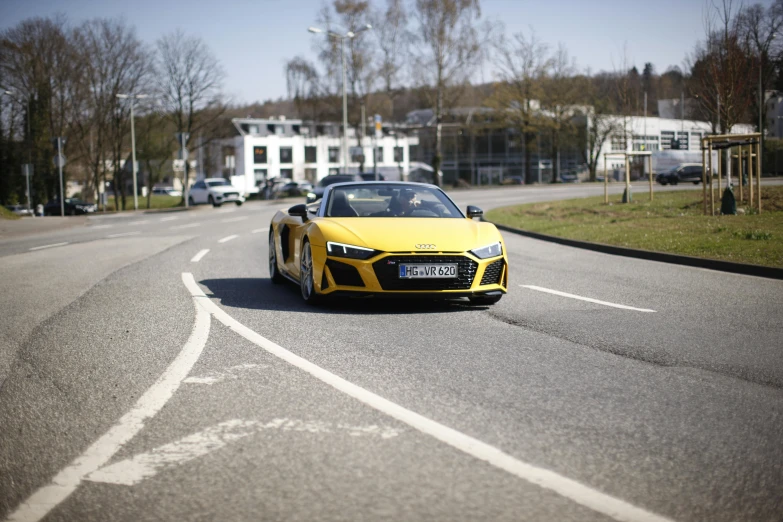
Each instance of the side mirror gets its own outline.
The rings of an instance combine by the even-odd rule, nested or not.
[[[470,205],[467,208],[467,212],[468,218],[472,219],[478,217],[482,217],[483,215],[483,210],[478,207]]]
[[[306,221],[307,219],[307,212],[308,214],[307,208],[305,204],[299,204],[293,206],[288,209],[288,215],[295,217],[299,217]]]
[[[312,192],[308,192],[306,196],[306,202],[309,203],[315,202],[317,200],[317,196],[316,194]]]

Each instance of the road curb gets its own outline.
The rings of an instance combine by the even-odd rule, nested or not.
[[[615,255],[708,269],[732,273],[783,280],[783,269],[779,268],[709,259],[629,248],[563,238],[524,230],[484,220],[493,224],[500,230],[532,238],[573,247]]]

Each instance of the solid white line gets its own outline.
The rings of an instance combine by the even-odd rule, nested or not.
[[[188,224],[170,227],[171,230],[183,229],[188,228],[196,227],[200,225],[199,223],[192,223]]]
[[[61,246],[63,246],[69,244],[68,242],[63,242],[61,243],[52,244],[36,247],[31,248],[28,250],[32,251],[50,248]]]
[[[200,261],[209,251],[209,249],[204,249],[200,251],[191,259],[191,262],[195,263]]]
[[[268,227],[266,228],[262,228],[253,230],[251,233],[255,234],[256,233],[261,233],[266,232],[270,229]]]
[[[260,365],[247,363],[234,366],[228,368],[223,372],[212,372],[202,377],[192,376],[187,378],[182,382],[190,384],[203,384],[210,385],[221,382],[227,379],[235,380],[239,378],[239,373],[258,369]]]
[[[488,444],[418,414],[354,384],[288,351],[235,320],[206,296],[190,273],[182,273],[182,279],[189,291],[216,319],[241,336],[279,358],[308,373],[325,383],[381,412],[390,416],[461,451],[531,483],[553,491],[581,505],[620,521],[664,522],[671,520],[599,491],[549,470],[537,467],[519,460]]]
[[[121,233],[108,235],[107,237],[110,238],[115,238],[128,236],[137,235],[141,234],[140,230],[135,232]]]
[[[113,226],[114,225],[106,224],[104,225],[98,225],[90,227],[90,229],[97,230],[97,229],[101,229],[112,228]]]
[[[238,217],[221,220],[221,223],[229,223],[241,221],[245,220],[249,218],[249,216],[245,216],[243,217]]]
[[[233,209],[226,209],[218,210],[218,213],[224,214],[227,213],[232,213],[237,211],[237,209],[235,208]]]
[[[219,240],[218,243],[224,243],[237,238],[238,237],[240,236],[236,235],[230,235]]]
[[[149,223],[149,220],[139,220],[141,221],[136,221],[128,223],[128,226],[131,226],[145,224]]]
[[[169,216],[171,217],[167,217],[160,219],[160,222],[164,222],[176,220],[179,218],[175,216]]]
[[[376,425],[356,426],[319,421],[309,421],[293,419],[279,418],[268,422],[233,419],[208,428],[200,432],[189,435],[175,442],[164,445],[147,452],[102,468],[90,474],[86,479],[90,481],[130,486],[135,485],[167,468],[184,463],[222,448],[228,444],[264,430],[292,431],[318,434],[323,433],[346,432],[351,436],[377,436],[383,439],[387,439],[399,436],[400,430]]]
[[[637,311],[642,312],[655,313],[657,310],[638,308],[620,304],[608,302],[586,297],[584,297],[555,290],[545,288],[532,285],[519,285],[522,287],[537,291],[584,301],[616,308]]]
[[[210,327],[210,317],[205,308],[194,303],[196,312],[195,321],[191,335],[179,354],[152,386],[140,397],[131,410],[67,467],[59,472],[53,479],[51,483],[39,489],[25,501],[9,516],[8,520],[30,522],[41,520],[55,507],[73,493],[85,477],[102,467],[106,462],[144,427],[146,421],[156,415],[173,395],[200,356],[208,339]]]

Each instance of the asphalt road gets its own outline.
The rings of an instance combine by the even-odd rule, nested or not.
[[[511,265],[509,294],[491,308],[452,303],[353,301],[312,308],[301,303],[296,286],[270,284],[266,265],[268,224],[275,211],[291,203],[251,202],[242,207],[200,208],[191,212],[91,218],[72,227],[0,240],[0,330],[0,519],[23,520],[662,520],[697,521],[782,520],[783,501],[783,282],[588,252],[508,234],[504,234]],[[602,187],[576,186],[473,190],[451,194],[460,205],[494,206],[602,193]]]

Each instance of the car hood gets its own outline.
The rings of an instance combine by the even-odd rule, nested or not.
[[[501,240],[500,234],[494,224],[466,219],[454,218],[397,218],[389,217],[367,218],[321,218],[318,224],[325,241],[334,241],[389,252],[406,252],[423,250],[415,246],[421,244],[434,245],[433,252],[461,252],[477,248]]]

